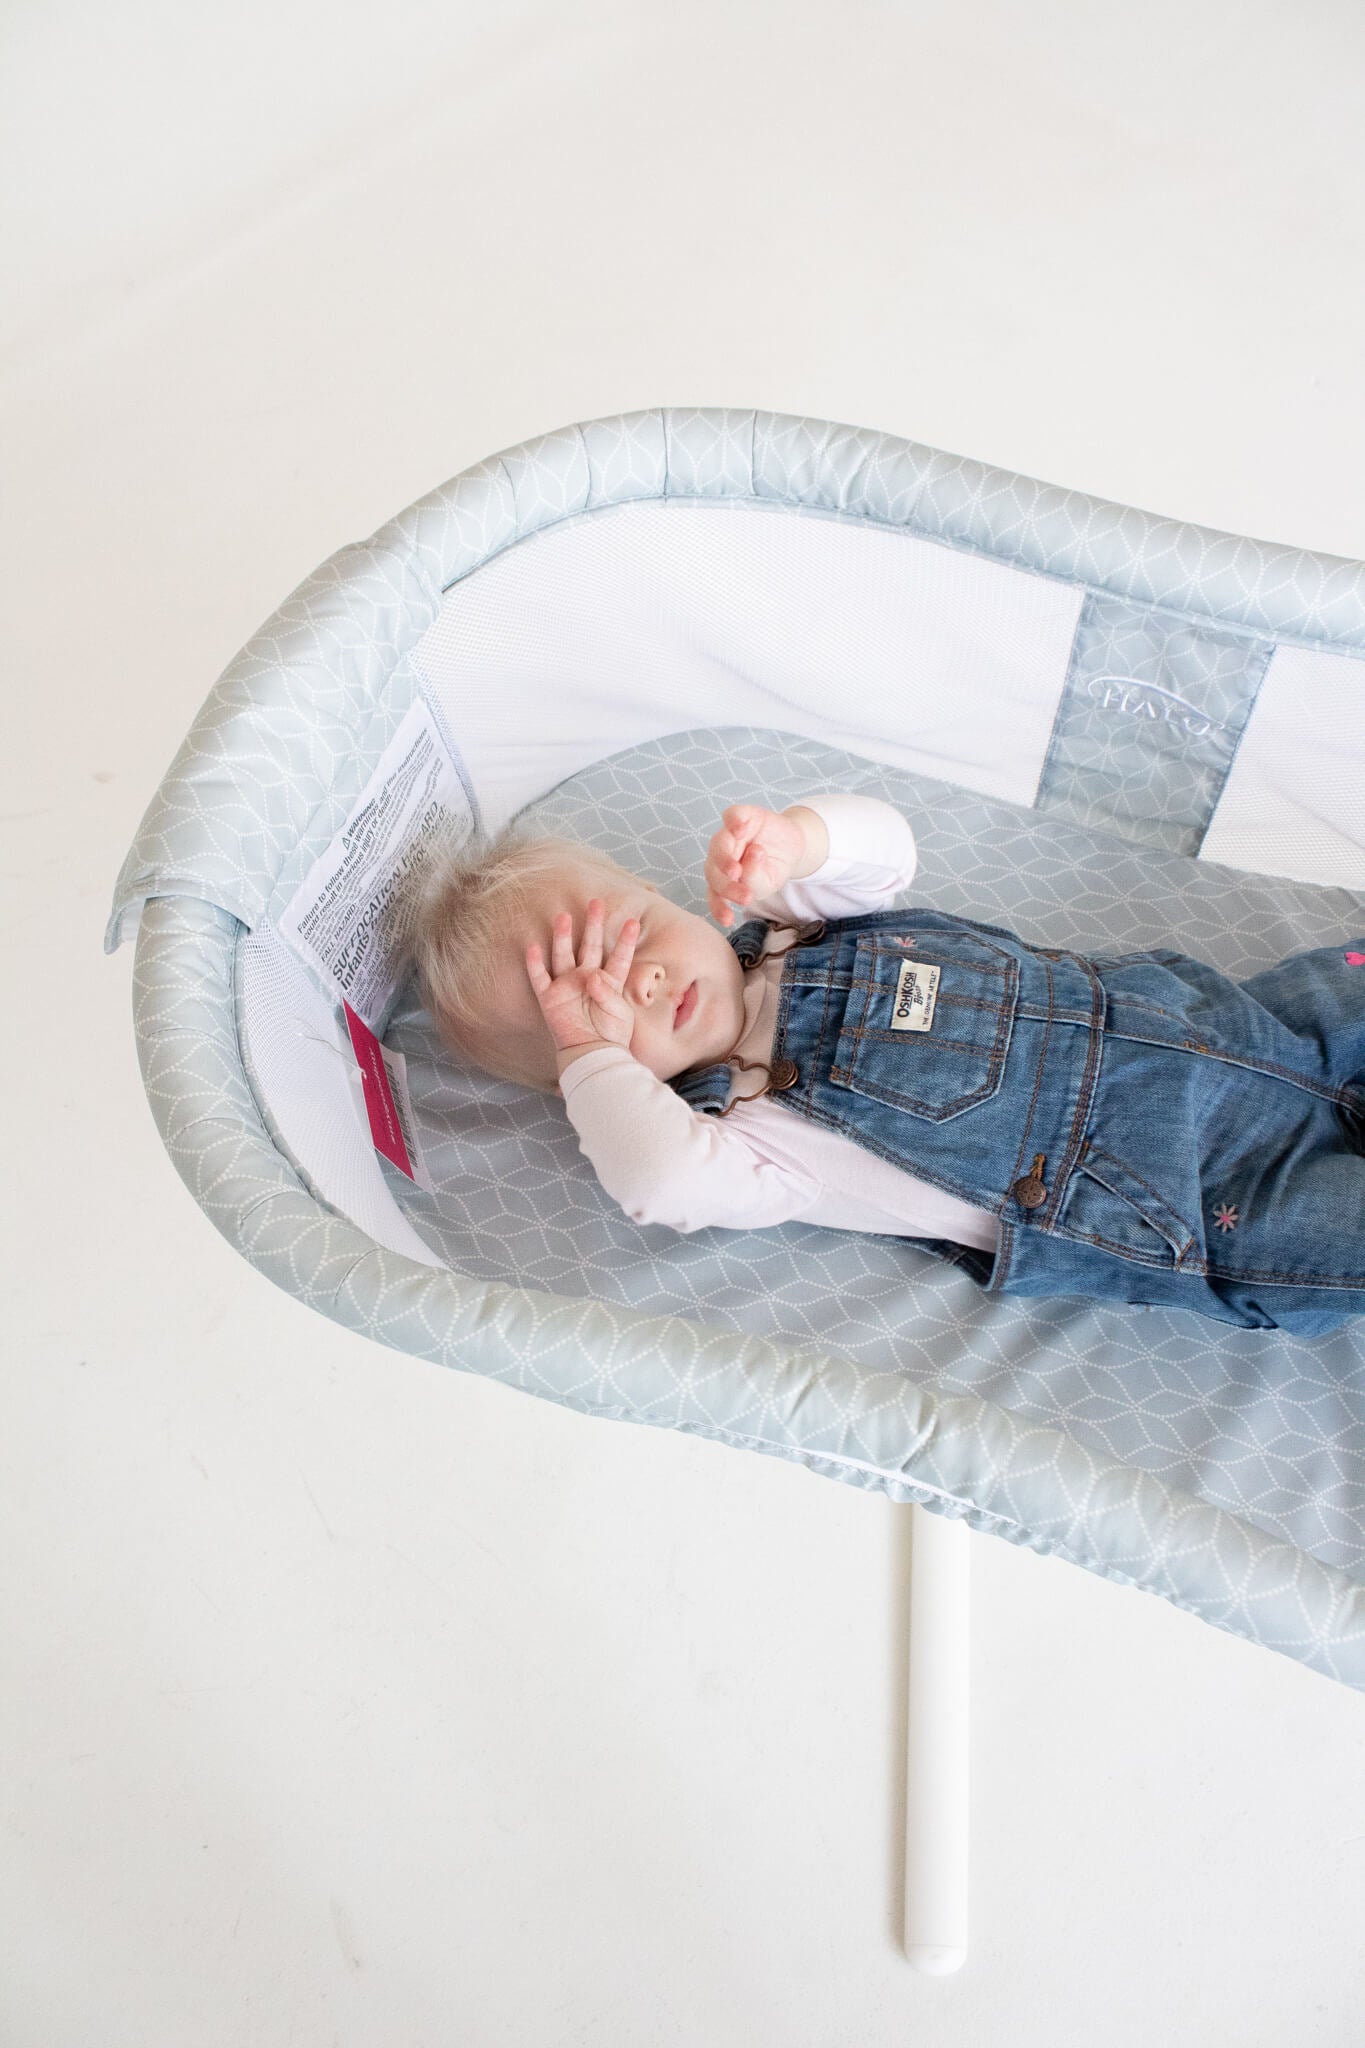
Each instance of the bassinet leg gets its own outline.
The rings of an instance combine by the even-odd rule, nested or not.
[[[905,1873],[905,1949],[908,1960],[921,1971],[944,1975],[962,1966],[967,1948],[969,1709],[969,1525],[917,1507],[913,1514],[910,1590]]]

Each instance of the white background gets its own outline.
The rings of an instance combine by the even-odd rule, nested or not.
[[[520,5],[16,0],[0,52],[0,436],[4,440],[7,1266],[0,1484],[0,2036],[8,2048],[752,2048],[997,2048],[1355,2048],[1365,2026],[1365,1698],[1143,1596],[982,1537],[974,1548],[972,1955],[957,1978],[917,1978],[897,1952],[907,1511],[784,1465],[678,1435],[599,1422],[366,1345],[272,1289],[219,1241],[161,1152],[141,1091],[127,1009],[131,956],[99,953],[111,882],[143,808],[211,682],[255,627],[319,560],[482,455],[569,422],[646,405],[757,406],[871,426],[1163,514],[1343,555],[1365,557],[1365,21],[1353,0],[921,5],[882,0],[522,0]]]

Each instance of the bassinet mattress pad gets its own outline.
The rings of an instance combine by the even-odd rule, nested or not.
[[[1089,1449],[1230,1509],[1339,1568],[1365,1579],[1365,1320],[1313,1341],[1231,1328],[1188,1312],[985,1295],[965,1273],[899,1239],[793,1223],[758,1231],[708,1230],[687,1235],[631,1222],[599,1186],[560,1101],[451,1065],[422,1009],[411,1002],[395,1016],[386,1041],[404,1054],[434,1195],[385,1168],[390,1187],[417,1233],[449,1263],[476,1278],[541,1287],[839,1352],[877,1380],[902,1371],[941,1392],[990,1399],[1022,1421],[1062,1430]],[[524,823],[593,844],[700,916],[707,914],[700,859],[723,808],[746,798],[780,808],[818,790],[850,790],[891,801],[913,822],[921,858],[912,891],[899,899],[1006,926],[1031,943],[1108,954],[1170,944],[1243,979],[1294,950],[1365,931],[1365,898],[1161,853],[778,732],[718,728],[671,736],[606,759],[526,809]]]
[[[1306,1339],[1226,1327],[1183,1312],[987,1297],[962,1273],[901,1241],[793,1224],[762,1232],[676,1234],[632,1224],[597,1185],[560,1103],[451,1066],[410,999],[389,1020],[385,1041],[404,1054],[433,1194],[366,1158],[350,1192],[314,1168],[307,1131],[331,1117],[322,1084],[302,1124],[271,1078],[293,1041],[315,1045],[318,1074],[341,1071],[334,1017],[278,942],[275,919],[299,876],[336,830],[410,704],[424,695],[451,732],[475,814],[490,831],[512,814],[595,844],[697,911],[701,852],[724,804],[755,795],[778,806],[825,787],[867,791],[906,811],[922,856],[910,900],[1009,926],[1034,943],[1110,952],[1170,943],[1238,975],[1360,928],[1365,903],[1344,782],[1320,806],[1323,838],[1306,852],[1292,763],[1278,786],[1301,880],[1225,864],[1214,851],[1248,844],[1230,773],[1251,757],[1275,675],[1347,712],[1318,758],[1350,761],[1365,645],[1365,572],[1352,565],[1178,527],[880,436],[772,415],[696,413],[593,422],[478,466],[315,574],[242,653],[202,712],[145,823],[120,880],[111,938],[145,901],[134,986],[148,1094],[173,1159],[211,1219],[276,1282],[341,1322],[413,1354],[492,1375],[588,1412],[701,1433],[935,1509],[1170,1599],[1211,1621],[1365,1689],[1365,1332]],[[691,722],[673,706],[636,744],[570,744],[566,725],[530,773],[514,747],[470,737],[438,661],[446,594],[521,539],[539,547],[628,498],[663,504],[670,486],[914,536],[1027,582],[1004,640],[1016,719],[1047,720],[1017,789],[1018,744],[985,763],[930,774],[945,729],[921,718],[908,743],[879,707],[862,732],[856,674],[833,720],[768,696],[762,723]],[[1127,752],[1096,719],[1138,641],[1182,681],[1178,748]],[[706,645],[698,656],[750,684],[746,661]]]

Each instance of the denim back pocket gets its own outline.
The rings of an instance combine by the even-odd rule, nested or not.
[[[830,1077],[831,1082],[920,1118],[942,1123],[992,1098],[1001,1085],[1018,999],[1019,967],[1015,956],[975,933],[926,931],[910,940],[877,933],[858,940],[853,977]]]
[[[1204,1249],[1198,1227],[1193,1227],[1151,1181],[1088,1140],[1068,1181],[1058,1224],[1059,1232],[1138,1263],[1197,1271],[1204,1270]]]

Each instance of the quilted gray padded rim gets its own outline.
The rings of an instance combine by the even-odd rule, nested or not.
[[[927,1504],[1173,1600],[1212,1621],[1365,1689],[1365,1590],[1296,1549],[1149,1477],[1090,1456],[1057,1431],[1017,1425],[1002,1409],[897,1385],[885,1403],[843,1358],[526,1290],[471,1284],[388,1254],[313,1200],[270,1142],[245,1081],[231,1019],[235,921],[255,922],[287,859],[326,845],[418,690],[409,652],[439,611],[442,590],[524,536],[604,505],[648,498],[731,497],[914,531],[1027,568],[1337,652],[1365,651],[1365,566],[1179,524],[867,430],[758,411],[644,411],[567,428],[480,463],[318,568],[261,628],[216,684],[149,810],[119,879],[107,944],[117,944],[126,912],[149,897],[135,978],[140,1053],[154,1111],[178,1169],[228,1240],[294,1295],[397,1348],[499,1376],[587,1411],[692,1430],[803,1462],[818,1472]]]

